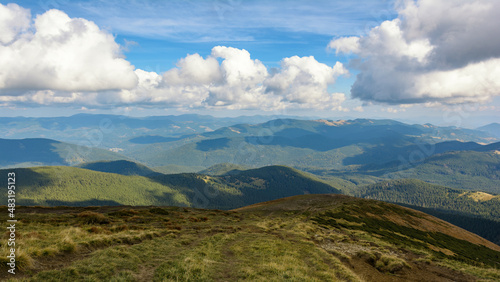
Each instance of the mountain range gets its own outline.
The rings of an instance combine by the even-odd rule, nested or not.
[[[377,280],[455,279],[466,281],[499,279],[500,243],[500,143],[493,124],[475,130],[426,124],[407,124],[391,120],[338,120],[256,117],[222,118],[193,115],[140,118],[108,115],[79,115],[65,118],[2,118],[0,125],[6,133],[0,144],[0,174],[16,173],[16,202],[19,213],[25,213],[21,235],[29,245],[19,259],[26,275],[35,279],[78,280],[81,273],[101,280],[122,278],[128,281],[134,270],[110,273],[103,270],[132,263],[126,258],[139,258],[132,248],[122,249],[122,244],[135,245],[150,253],[142,258],[151,261],[166,244],[180,254],[153,263],[155,280],[224,280],[269,277],[270,264],[258,265],[256,256],[270,254],[288,268],[273,271],[288,273],[289,267],[304,264],[304,273],[277,274],[277,281],[297,276],[304,279]],[[207,270],[215,267],[209,261],[226,263],[229,258],[237,264],[252,265],[249,269],[238,266],[238,273],[219,268],[226,276]],[[56,263],[54,254],[69,258],[52,272],[39,262],[47,259]],[[100,265],[93,267],[92,274],[77,261],[88,254]],[[283,252],[286,246],[299,246],[300,253]],[[324,263],[331,271],[311,270]],[[44,241],[43,245],[31,243],[31,237]],[[2,194],[0,201],[7,203],[7,194]],[[111,257],[94,252],[100,248]],[[65,225],[59,234],[55,227]]]

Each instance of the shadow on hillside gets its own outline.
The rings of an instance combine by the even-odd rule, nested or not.
[[[293,147],[307,149],[311,149],[315,151],[319,151],[323,152],[342,147],[348,145],[348,143],[341,140],[337,140],[329,138],[319,134],[312,134],[290,138],[282,136],[275,135],[269,136],[251,136],[245,137],[245,142],[246,142],[252,145],[269,145],[285,147]]]
[[[212,151],[220,149],[228,148],[229,146],[228,144],[230,140],[229,138],[216,138],[218,139],[213,139],[203,140],[196,143],[196,149],[202,151]]]
[[[0,146],[1,150],[0,163],[5,163],[9,165],[29,162],[33,163],[56,164],[62,165],[66,163],[64,159],[57,153],[54,144],[59,144],[60,142],[53,140],[38,138],[32,139],[13,140],[5,139],[0,139]]]
[[[387,140],[387,144],[381,139],[380,145],[373,147],[364,149],[364,153],[351,157],[344,158],[343,165],[351,165],[362,164],[360,170],[364,171],[373,170],[409,168],[411,166],[417,165],[425,161],[429,158],[436,155],[454,151],[483,151],[487,148],[494,148],[495,144],[491,145],[482,145],[472,142],[447,141],[433,144],[429,142],[415,141],[403,146]],[[452,155],[448,156],[443,155],[438,158],[451,159],[456,157]]]

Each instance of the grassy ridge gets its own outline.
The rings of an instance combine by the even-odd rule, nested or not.
[[[428,183],[414,179],[401,179],[397,180],[384,181],[374,184],[357,187],[352,193],[352,195],[368,199],[374,199],[389,202],[407,205],[421,210],[473,232],[495,243],[500,244],[500,224],[500,196],[482,192],[478,192],[455,189]]]
[[[21,207],[17,212],[19,219],[18,236],[24,238],[20,244],[22,252],[19,256],[19,272],[14,278],[26,281],[97,281],[234,281],[238,280],[273,281],[363,281],[369,277],[378,281],[387,281],[391,279],[436,281],[446,277],[466,281],[475,280],[494,281],[500,278],[500,273],[490,259],[499,259],[500,247],[487,248],[488,242],[423,214],[393,205],[338,195],[307,195],[273,201],[234,211],[207,210],[173,207],[117,207],[57,208]],[[408,242],[406,235],[419,235],[419,240]],[[6,271],[0,271],[0,279],[6,278]],[[476,255],[477,259],[471,261],[468,257]],[[6,246],[0,245],[4,252]]]
[[[445,211],[458,212],[474,216],[478,216],[500,222],[500,196],[492,194],[455,189],[429,183],[414,179],[401,179],[397,180],[384,181],[374,184],[358,187],[353,194],[355,196],[370,199],[374,199],[389,202],[400,203],[427,208],[439,209]]]

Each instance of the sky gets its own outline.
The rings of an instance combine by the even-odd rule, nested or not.
[[[77,1],[62,0],[9,2],[0,0],[0,116],[57,116],[81,113],[106,113],[142,116],[192,113],[231,116],[262,114],[271,115],[295,115],[330,118],[389,118],[407,122],[472,127],[500,121],[500,39],[498,35],[500,0],[424,0],[296,1],[190,0],[168,1],[149,0],[107,1],[99,0]]]

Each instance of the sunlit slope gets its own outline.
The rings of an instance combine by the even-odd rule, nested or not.
[[[498,267],[500,247],[462,229],[420,212],[383,202],[330,194],[326,195],[302,195],[258,204],[232,211],[211,210],[173,207],[103,207],[67,208],[20,207],[16,212],[22,220],[17,235],[22,239],[23,250],[17,256],[19,271],[13,279],[28,281],[113,281],[117,280],[136,281],[236,281],[241,280],[266,281],[498,281],[500,274]],[[0,279],[7,278],[8,272],[1,271]]]
[[[72,167],[41,167],[12,170],[16,173],[18,189],[17,199],[19,204],[30,205],[46,205],[50,206],[63,205],[76,206],[99,205],[170,205],[225,209],[229,209],[268,200],[300,194],[335,193],[340,191],[331,186],[291,168],[275,166],[245,171],[235,175],[212,176],[191,173],[168,175],[156,173],[148,177],[131,175],[122,175]],[[0,173],[6,174],[9,170],[1,170]]]

